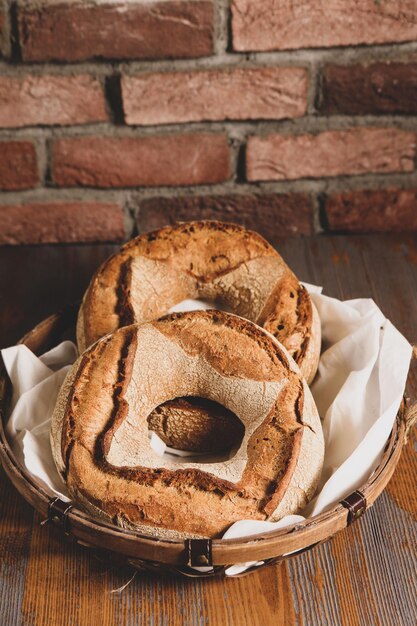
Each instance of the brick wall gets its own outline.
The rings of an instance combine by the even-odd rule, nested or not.
[[[227,0],[92,1],[53,0],[0,1],[0,243],[10,244],[67,241],[120,241],[138,232],[175,221],[200,217],[234,220],[256,228],[271,238],[282,235],[306,235],[322,231],[351,232],[417,229],[416,123],[417,119],[417,2],[413,0]]]

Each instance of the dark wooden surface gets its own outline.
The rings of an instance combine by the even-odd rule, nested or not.
[[[416,484],[417,480],[416,438],[414,433],[410,438],[392,480],[373,508],[360,520],[329,542],[280,565],[262,570],[245,578],[207,581],[156,577],[138,572],[123,592],[114,591],[129,581],[135,572],[127,567],[111,566],[80,547],[65,542],[57,529],[39,525],[40,518],[20,497],[0,469],[0,626],[98,625],[102,626],[217,625],[221,626],[301,624],[309,626],[364,625],[415,626],[417,614],[416,553]],[[278,242],[279,250],[301,279],[323,285],[326,294],[342,298],[371,297],[410,341],[417,342],[417,235],[328,237]],[[47,315],[80,298],[94,269],[115,249],[109,245],[87,246],[0,248],[0,348],[13,344],[22,334]],[[412,366],[406,391],[413,399],[417,398],[416,366]]]

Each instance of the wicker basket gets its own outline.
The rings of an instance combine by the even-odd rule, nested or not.
[[[18,491],[42,516],[44,523],[49,522],[60,527],[64,533],[81,545],[102,551],[110,558],[128,563],[136,568],[161,573],[174,573],[194,577],[220,575],[232,564],[263,561],[263,566],[278,562],[293,555],[310,549],[319,543],[326,541],[364,514],[384,489],[394,472],[409,430],[417,415],[416,405],[412,406],[405,400],[399,408],[397,417],[379,465],[367,482],[331,510],[291,527],[246,538],[223,540],[161,540],[96,520],[82,510],[63,502],[45,491],[17,461],[5,436],[5,423],[11,392],[11,385],[2,364],[0,374],[0,459],[7,474]],[[38,355],[49,349],[65,338],[73,338],[77,307],[72,307],[46,319],[20,340]],[[259,565],[247,569],[244,574],[259,568]],[[206,566],[204,572],[192,568]]]

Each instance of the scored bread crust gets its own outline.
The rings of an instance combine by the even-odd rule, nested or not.
[[[309,383],[314,377],[319,361],[321,338],[317,313],[308,293],[275,249],[259,235],[238,225],[212,221],[200,221],[179,224],[141,235],[129,242],[103,264],[92,279],[83,299],[77,322],[77,342],[81,353],[98,339],[122,326],[154,320],[167,313],[171,307],[186,299],[201,299],[219,300],[233,312],[262,326],[277,338],[288,350]]]
[[[241,519],[277,519],[286,513],[299,511],[312,496],[317,486],[323,462],[324,446],[320,420],[309,390],[296,365],[287,352],[273,337],[247,320],[217,311],[196,311],[191,313],[173,314],[154,322],[124,327],[98,341],[80,357],[71,370],[60,392],[53,418],[51,441],[55,463],[72,496],[94,514],[120,525],[163,537],[219,536],[230,524]],[[218,463],[176,463],[157,456],[149,447],[147,417],[156,406],[169,399],[186,395],[205,397],[223,405],[238,416],[246,428],[240,448],[231,459]]]

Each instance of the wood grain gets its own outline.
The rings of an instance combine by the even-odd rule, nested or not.
[[[33,510],[10,485],[2,470],[0,470],[0,595],[0,615],[7,615],[9,621],[4,623],[18,624],[21,610],[22,599],[25,586],[25,579],[31,538]]]
[[[1,470],[0,477],[0,626],[21,625],[99,624],[104,625],[239,625],[264,626],[281,624],[414,626],[417,613],[416,590],[416,563],[417,527],[415,436],[411,436],[390,484],[371,510],[349,529],[340,533],[331,541],[285,563],[264,569],[245,578],[220,580],[191,580],[137,573],[124,591],[111,593],[130,580],[134,573],[131,568],[101,561],[88,550],[64,541],[58,529],[39,525],[40,519],[15,491]],[[373,297],[384,312],[410,341],[417,341],[417,235],[397,235],[393,236],[325,237],[277,242],[281,253],[303,280],[322,284],[328,295],[345,298]],[[64,305],[80,298],[90,276],[102,260],[112,252],[113,245],[0,248],[0,347],[10,345],[37,322]],[[417,366],[412,366],[407,389],[410,396],[417,398]]]

